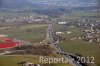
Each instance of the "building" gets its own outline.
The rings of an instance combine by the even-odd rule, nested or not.
[[[68,23],[66,22],[58,22],[58,24],[62,24],[63,25]]]

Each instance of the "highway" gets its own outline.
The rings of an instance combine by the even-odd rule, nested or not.
[[[61,47],[58,45],[59,39],[58,34],[57,36],[55,32],[54,32],[51,24],[49,24],[46,35],[46,39],[49,40],[50,44],[59,50],[60,51],[55,52],[62,55],[63,55],[64,58],[70,61],[68,63],[73,66],[87,66],[87,64],[85,63],[80,62],[82,61],[78,61],[78,55],[65,52],[65,50]],[[57,40],[54,40],[53,38],[54,34],[57,38]],[[97,65],[92,65],[95,66]]]

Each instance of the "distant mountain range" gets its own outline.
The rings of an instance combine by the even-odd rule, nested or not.
[[[76,7],[74,8],[79,7],[79,8],[82,7],[93,7],[91,6],[95,7],[93,6],[98,6],[99,2],[98,4],[98,0],[0,0],[0,11],[14,11],[14,12],[18,11],[16,12],[21,11],[33,11],[37,13],[38,13],[42,14],[40,13],[46,14],[54,12],[53,14],[58,13],[56,14],[60,13],[62,14],[67,11],[66,10],[66,9]]]
[[[19,9],[23,8],[24,9],[33,8],[34,5],[26,0],[0,0],[0,8],[4,9],[2,8],[9,9]]]
[[[89,6],[85,4],[89,4],[89,2],[91,6],[92,5],[96,4],[98,1],[96,0],[0,0],[0,8],[21,8],[26,9],[24,8],[28,9],[26,8],[40,7],[40,6],[43,7],[43,6],[46,7],[47,5],[52,6],[58,6],[56,5],[60,6],[58,5],[62,6],[64,4],[76,5],[76,4],[80,6]],[[93,3],[94,3],[94,4],[93,4]]]

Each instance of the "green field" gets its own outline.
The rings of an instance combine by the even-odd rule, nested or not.
[[[0,27],[0,34],[7,34],[8,36],[9,37],[18,39],[23,40],[27,40],[32,42],[33,43],[38,42],[44,39],[45,38],[45,34],[46,30],[45,32],[47,25],[48,24],[27,24],[27,25],[13,26]],[[8,29],[8,27],[9,27],[9,28]]]
[[[0,66],[21,66],[17,64],[17,63],[21,61],[25,61],[34,62],[34,63],[38,62],[37,58],[38,59],[37,57],[27,56],[0,56]]]
[[[85,17],[83,16],[86,16],[88,19],[97,20],[99,20],[100,18],[98,17],[97,19],[97,16],[99,16],[99,12],[86,11],[78,10],[72,10],[72,12],[67,14],[65,17],[65,20],[70,20],[74,21],[75,20],[84,19]],[[92,17],[90,18],[87,17]]]
[[[69,40],[72,38],[76,38],[82,35],[82,33],[80,29],[76,27],[70,28],[69,27],[67,28],[64,27],[64,25],[55,25],[56,28],[54,29],[57,31],[62,31],[67,32],[65,31],[69,31],[73,32],[70,34],[64,33],[66,34],[61,35],[66,39],[62,41],[58,44],[63,48],[65,48],[63,49],[67,51],[65,52],[80,54],[87,57],[94,57],[95,59],[94,60],[98,66],[100,66],[100,44],[96,43],[90,43],[86,41],[84,41],[80,39],[74,40]]]
[[[23,61],[30,62],[36,64],[34,63],[39,64],[42,66],[69,66],[66,64],[61,64],[63,63],[55,64],[51,64],[39,63],[39,57],[37,56],[33,56],[24,55],[20,56],[0,56],[0,66],[22,66],[17,64],[17,63]]]

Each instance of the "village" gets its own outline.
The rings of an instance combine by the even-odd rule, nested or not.
[[[82,40],[88,41],[89,43],[96,42],[96,43],[100,43],[100,27],[99,27],[100,23],[99,23],[100,21],[99,20],[98,21],[93,21],[88,19],[83,19],[78,21],[77,23],[75,22],[74,23],[70,23],[70,22],[58,22],[58,24],[67,26],[67,27],[65,27],[67,29],[67,27],[72,27],[73,28],[73,27],[77,27],[80,28],[81,30],[80,30],[84,34],[78,37],[74,37],[71,40],[83,39]],[[67,31],[67,34],[73,33],[71,31]],[[57,32],[61,34],[61,32]],[[68,26],[69,25],[69,26]]]

